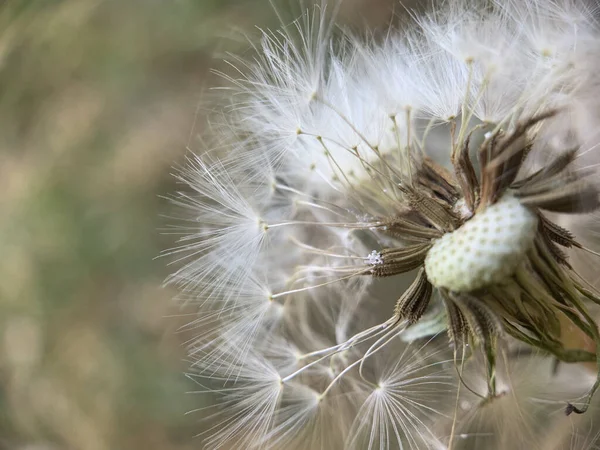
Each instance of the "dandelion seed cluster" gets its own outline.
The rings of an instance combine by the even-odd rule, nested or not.
[[[591,131],[600,119],[600,31],[592,5],[578,0],[456,0],[384,35],[359,38],[335,27],[326,5],[311,10],[277,32],[264,32],[250,59],[233,58],[214,120],[212,146],[190,160],[177,176],[188,188],[172,198],[182,212],[181,242],[172,252],[181,266],[168,281],[179,285],[182,300],[198,304],[198,318],[189,325],[198,335],[189,345],[193,376],[205,392],[218,398],[204,442],[208,448],[380,448],[452,448],[461,425],[457,408],[443,411],[461,385],[486,399],[481,405],[500,400],[498,358],[504,345],[533,348],[564,362],[592,362],[598,359],[594,350],[564,347],[564,329],[575,329],[597,344],[600,334],[587,305],[600,303],[600,294],[571,267],[566,250],[587,251],[556,218],[596,211],[600,203],[593,169],[585,165],[600,136]],[[485,386],[479,390],[468,387],[465,372],[481,357]],[[598,380],[585,397],[567,405],[567,413],[587,411]],[[440,431],[438,424],[452,415],[452,430]]]

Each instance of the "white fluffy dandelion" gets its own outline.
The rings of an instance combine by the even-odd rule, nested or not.
[[[277,32],[264,32],[252,58],[232,60],[233,73],[224,75],[223,101],[214,139],[220,147],[191,158],[176,177],[187,187],[173,199],[184,213],[179,246],[169,252],[181,264],[170,280],[181,288],[181,299],[198,305],[198,317],[190,325],[198,334],[189,344],[194,376],[205,391],[217,399],[204,442],[208,448],[456,448],[461,424],[456,415],[462,396],[456,389],[484,396],[483,405],[494,402],[501,394],[502,379],[496,376],[498,342],[530,347],[565,362],[596,362],[600,335],[588,306],[600,302],[600,295],[570,264],[566,249],[590,253],[562,223],[564,215],[594,212],[600,204],[593,168],[581,163],[599,144],[600,134],[589,131],[600,123],[600,58],[600,29],[593,6],[581,0],[458,0],[416,18],[411,26],[362,40],[335,27],[323,4]],[[483,357],[484,392],[470,386],[468,370],[477,370],[476,355]],[[580,400],[567,405],[567,414],[586,411],[600,378]],[[567,333],[580,335],[589,345],[572,346]],[[443,430],[434,422],[452,424]]]

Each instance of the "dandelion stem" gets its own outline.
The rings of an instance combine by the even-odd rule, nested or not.
[[[291,221],[287,222],[283,222],[272,224],[264,224],[265,229],[276,228],[286,226],[298,226],[303,225],[314,226],[333,227],[351,229],[368,229],[382,226],[384,222],[358,223],[328,222],[303,221]]]
[[[359,271],[358,271],[347,276],[343,277],[323,283],[287,291],[274,294],[270,296],[271,299],[275,299],[284,296],[296,293],[303,292],[314,289],[322,287],[339,282],[345,280],[349,279],[356,276],[365,274],[370,273],[371,269],[369,268]]]

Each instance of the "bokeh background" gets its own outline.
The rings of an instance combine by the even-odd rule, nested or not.
[[[226,51],[243,51],[248,45],[238,36],[255,33],[255,26],[277,26],[274,10],[267,0],[0,0],[0,449],[54,450],[199,449],[202,424],[197,415],[185,413],[202,406],[200,397],[185,393],[195,387],[183,376],[186,368],[184,344],[189,337],[178,329],[191,319],[170,300],[175,293],[161,284],[170,270],[160,252],[174,245],[174,237],[160,233],[168,225],[169,205],[163,197],[177,189],[170,174],[202,133],[205,111],[201,98],[215,82],[209,68],[218,66],[219,55]],[[392,0],[345,0],[340,13],[342,20],[356,27],[385,25],[399,8]],[[277,9],[292,18],[299,2],[275,2]]]

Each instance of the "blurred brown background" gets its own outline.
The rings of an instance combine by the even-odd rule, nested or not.
[[[216,53],[246,48],[244,41],[226,38],[235,27],[252,33],[255,25],[276,25],[274,11],[267,0],[6,0],[0,3],[0,449],[56,450],[187,449],[202,447],[194,436],[203,431],[197,415],[184,414],[201,406],[199,397],[185,393],[194,387],[184,376],[184,335],[176,330],[187,321],[170,300],[175,292],[160,286],[169,271],[166,260],[153,258],[174,243],[173,237],[160,234],[171,206],[160,197],[175,190],[170,167],[182,162],[188,143],[193,150],[194,135],[202,133],[202,117],[195,118],[202,93],[214,82],[208,75]],[[346,0],[340,16],[358,26],[388,23],[392,13],[393,0]],[[296,1],[275,2],[281,11],[300,10]]]

